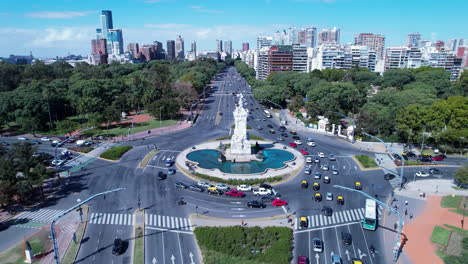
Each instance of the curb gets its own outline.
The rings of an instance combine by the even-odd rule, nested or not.
[[[80,251],[82,243],[81,243],[84,236],[85,235],[88,222],[89,212],[89,206],[85,205],[83,205],[85,211],[86,217],[84,217],[84,223],[83,234],[81,238],[79,240],[79,244],[77,252],[74,258],[73,257],[74,262]],[[66,252],[67,252],[68,248],[67,249],[62,257],[65,256]]]
[[[153,149],[155,150],[151,150],[148,154],[146,154],[138,165],[137,168],[142,168],[146,167],[149,162],[150,161],[152,157],[154,157],[159,150],[157,149]],[[146,158],[148,158],[148,162],[147,160],[146,163],[143,167],[143,164]]]

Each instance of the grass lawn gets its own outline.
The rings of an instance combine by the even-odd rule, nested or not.
[[[374,158],[371,157],[366,155],[355,155],[356,158],[364,168],[376,168],[378,167],[374,159]]]
[[[409,160],[405,160],[405,166],[418,165],[424,165],[424,163],[420,161]]]
[[[135,264],[143,264],[144,262],[144,247],[144,237],[142,228],[140,226],[135,229],[134,254],[133,263]]]
[[[101,159],[102,158],[113,160],[119,160],[122,155],[131,149],[132,149],[132,146],[120,146],[116,147],[113,147],[109,149],[100,155]]]
[[[448,196],[444,196],[441,201],[441,207],[446,208],[457,208],[460,203],[462,196],[459,196],[457,195],[453,197],[450,195]]]
[[[259,136],[253,135],[249,135],[250,140],[265,140],[265,139]]]
[[[172,126],[176,124],[178,120],[163,120],[160,125],[159,120],[152,119],[148,121],[140,123],[134,123],[134,129],[131,128],[131,123],[126,123],[120,124],[107,130],[106,127],[103,127],[96,129],[91,130],[85,134],[92,136],[100,136],[111,137],[122,136],[126,135],[130,132],[131,133],[135,133],[145,131],[156,128],[163,127]]]
[[[231,135],[227,136],[225,136],[217,138],[216,140],[224,140],[231,139]]]
[[[258,264],[282,264],[291,263],[292,257],[292,230],[285,227],[266,227],[266,228],[252,227],[230,226],[232,227],[197,227],[194,231],[197,241],[200,246],[205,264],[216,264],[220,263],[231,264],[239,263]]]
[[[431,241],[436,244],[440,245],[444,247],[447,245],[450,235],[450,231],[446,229],[439,226],[435,226],[431,236]]]
[[[463,237],[461,244],[455,245],[454,246],[462,247],[461,248],[461,256],[458,256],[450,255],[443,251],[443,249],[439,248],[436,252],[437,255],[443,260],[445,264],[464,264],[466,263],[466,259],[468,259],[468,230],[462,230],[461,228],[450,225],[444,224],[444,226],[445,226],[454,232],[461,234]],[[435,228],[434,230],[433,234],[434,236]]]
[[[48,249],[49,249],[51,245],[51,241],[49,238],[50,230],[47,228],[43,228],[33,235],[26,240],[31,244],[34,254],[46,253]],[[24,263],[23,249],[24,241],[6,251],[0,254],[0,263],[5,264],[17,264]],[[35,261],[34,263],[39,263],[39,261]]]
[[[468,209],[466,210],[463,209],[463,208],[459,208],[457,209],[453,209],[449,210],[449,211],[462,215],[464,214],[464,216],[468,216]]]

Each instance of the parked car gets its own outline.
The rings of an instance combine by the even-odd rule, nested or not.
[[[242,198],[246,196],[244,192],[239,191],[235,189],[234,189],[230,190],[231,191],[225,193],[226,196],[235,197],[240,197]]]
[[[67,161],[59,159],[55,159],[53,160],[52,160],[51,164],[54,166],[61,166]]]
[[[278,139],[276,140],[280,141],[284,141],[285,139],[281,136],[280,136],[276,138]]]
[[[238,185],[237,188],[238,191],[251,191],[252,189],[253,188],[249,185],[241,184],[243,185]]]
[[[126,248],[126,242],[123,240],[119,238],[117,238],[114,240],[114,244],[112,249],[112,253],[115,257],[116,256],[120,255],[124,253]]]
[[[442,161],[445,159],[441,156],[435,156],[431,158],[433,159],[431,160],[436,161]]]
[[[257,126],[258,131],[259,130],[262,130],[264,128],[261,126]]]
[[[251,208],[265,208],[266,206],[265,204],[259,201],[255,200],[253,201],[251,201],[247,203],[247,206]]]
[[[205,181],[198,181],[197,185],[202,188],[206,188],[213,187],[213,185]]]
[[[279,199],[275,199],[272,201],[272,205],[275,206],[284,206],[288,204],[286,201]]]
[[[207,191],[209,194],[218,195],[223,195],[224,193],[223,191],[215,187],[209,187]]]
[[[266,126],[269,128],[273,128],[273,125],[269,124]]]
[[[271,185],[263,183],[262,183],[258,186],[261,188],[269,189],[272,190],[273,188]]]
[[[270,129],[269,132],[269,133],[274,134],[276,133],[274,129]]]
[[[273,192],[269,189],[263,188],[256,188],[252,189],[253,194],[258,196],[263,195],[271,195],[272,193]]]
[[[295,130],[291,130],[290,133],[290,134],[295,135],[297,135],[297,132]]]
[[[204,189],[196,185],[192,185],[194,184],[190,185],[189,184],[188,189],[192,191],[203,192],[204,190]]]
[[[405,151],[407,152],[403,152],[409,157],[415,157],[416,155],[416,154],[410,151]]]
[[[282,132],[286,131],[286,127],[284,126],[280,126],[279,129],[280,132]]]
[[[41,144],[43,143],[37,140],[32,140],[31,139],[30,144]]]
[[[184,189],[189,188],[187,187],[189,186],[184,183],[180,182],[176,182],[175,185],[176,188],[179,188]]]

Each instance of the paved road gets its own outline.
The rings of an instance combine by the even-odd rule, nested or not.
[[[202,142],[229,135],[233,120],[232,112],[238,99],[232,93],[245,92],[246,107],[252,110],[248,123],[252,128],[250,134],[276,141],[278,136],[279,121],[274,118],[264,118],[263,107],[254,100],[249,86],[236,72],[234,68],[229,69],[215,77],[214,88],[208,92],[203,111],[192,128],[127,143],[135,147],[125,155],[118,164],[97,159],[86,165],[86,170],[81,170],[66,180],[64,191],[54,202],[43,209],[64,210],[76,202],[99,192],[121,187],[127,190],[92,201],[90,205],[90,221],[77,259],[82,263],[127,263],[131,260],[130,249],[121,256],[112,256],[112,242],[117,237],[127,240],[131,249],[133,241],[133,223],[131,217],[138,206],[145,208],[146,239],[145,263],[173,263],[200,263],[200,258],[192,231],[194,227],[188,218],[190,214],[202,214],[217,217],[240,219],[256,218],[270,215],[293,214],[295,220],[302,215],[308,217],[313,224],[307,229],[298,229],[295,223],[295,256],[304,255],[316,261],[316,254],[310,251],[310,238],[319,237],[325,242],[325,252],[318,254],[318,263],[328,263],[332,252],[344,258],[361,256],[366,263],[386,263],[383,256],[378,253],[370,257],[368,250],[370,243],[382,252],[382,235],[378,228],[375,232],[363,230],[359,222],[362,218],[364,198],[353,193],[341,191],[331,186],[337,184],[353,188],[355,181],[360,181],[365,192],[385,202],[390,199],[391,185],[383,179],[382,170],[361,171],[350,156],[358,154],[375,155],[355,148],[351,145],[333,137],[297,131],[304,144],[297,149],[304,148],[307,137],[314,137],[317,147],[306,147],[313,158],[319,152],[336,155],[336,161],[331,161],[327,158],[320,158],[320,163],[311,165],[312,175],[300,174],[289,182],[273,186],[276,192],[289,202],[289,206],[260,209],[246,208],[245,203],[256,198],[250,194],[240,199],[215,196],[174,188],[175,181],[196,183],[179,172],[160,182],[155,177],[159,171],[166,171],[165,160],[169,156],[172,160],[183,150]],[[307,180],[311,186],[314,181],[312,174],[318,171],[331,177],[331,184],[326,184],[319,180],[321,187],[319,191],[325,199],[326,192],[345,196],[345,205],[338,205],[334,199],[330,201],[314,202],[312,198],[315,192],[311,188],[301,189],[299,185],[302,180]],[[149,151],[157,144],[158,152],[145,168],[137,168],[138,164]],[[342,230],[347,230],[354,236],[352,245],[343,245],[340,237]],[[322,219],[320,211],[324,205],[330,206],[334,213],[331,219]],[[331,171],[323,171],[319,165],[337,166],[339,175],[331,175]],[[406,168],[405,176],[411,181],[413,173],[422,168]],[[454,168],[442,168],[445,177],[449,177]],[[176,205],[182,197],[188,203],[183,206]],[[11,233],[11,228],[0,233],[0,238]],[[276,134],[269,133],[268,124],[274,127]],[[291,135],[283,143],[288,144],[292,140]],[[22,237],[22,232],[15,232],[16,237]]]

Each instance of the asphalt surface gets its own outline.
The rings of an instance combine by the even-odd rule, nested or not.
[[[265,209],[247,208],[246,203],[257,198],[250,193],[244,198],[232,198],[174,188],[176,180],[192,185],[197,183],[179,172],[161,181],[155,178],[159,171],[168,172],[164,162],[168,157],[173,159],[183,150],[199,143],[229,135],[234,120],[232,114],[238,98],[231,93],[243,92],[247,108],[251,111],[248,123],[252,128],[248,133],[278,142],[280,122],[275,118],[266,118],[262,111],[266,108],[253,99],[250,88],[244,79],[231,67],[215,77],[214,88],[208,91],[203,109],[192,128],[125,143],[134,147],[117,163],[97,159],[65,180],[62,195],[45,205],[43,209],[64,210],[75,204],[77,199],[85,199],[93,194],[121,187],[126,190],[95,199],[90,204],[90,217],[84,240],[77,258],[77,263],[130,263],[133,243],[133,214],[138,207],[145,208],[145,263],[201,263],[193,233],[193,226],[189,218],[190,213],[223,218],[245,219],[284,214],[291,215],[294,232],[294,263],[298,256],[308,256],[312,263],[330,263],[330,254],[338,254],[346,264],[353,257],[363,258],[364,263],[389,263],[389,258],[380,252],[391,250],[383,247],[384,236],[380,230],[393,227],[393,221],[384,222],[384,214],[379,214],[379,228],[375,231],[363,230],[361,223],[365,198],[355,193],[336,189],[333,184],[353,188],[356,181],[361,183],[365,192],[384,202],[391,201],[390,193],[392,189],[388,181],[384,180],[382,170],[361,171],[351,157],[360,154],[373,156],[374,154],[359,150],[350,144],[334,137],[297,131],[303,143],[298,149],[306,148],[313,158],[319,152],[336,155],[336,161],[331,161],[327,158],[320,158],[320,164],[311,163],[312,174],[307,175],[302,172],[290,181],[274,186],[275,192],[288,202],[288,206],[274,207],[269,204]],[[0,233],[0,241],[7,236],[17,242],[33,228],[13,226]],[[120,256],[112,256],[112,245],[115,238],[126,239],[129,248]],[[158,151],[145,168],[137,168],[138,164],[149,151],[153,150],[156,144]],[[311,238],[320,238],[324,243],[324,253],[311,252]],[[405,168],[405,177],[412,182],[415,171],[426,170],[429,168],[413,167]],[[351,232],[353,239],[352,245],[344,245],[341,240],[341,231]],[[298,227],[297,218],[307,216],[313,224],[304,229]],[[442,177],[452,177],[455,167],[441,167]],[[334,212],[331,218],[321,216],[322,206],[330,206]],[[332,175],[331,170],[325,172],[319,165],[337,166],[339,175]],[[53,149],[47,144],[40,144],[38,150],[53,154]],[[323,199],[320,203],[312,200],[315,192],[321,193]],[[305,145],[308,137],[312,137],[316,143],[315,148]],[[335,199],[337,195],[342,195],[345,201],[344,205],[338,205]],[[319,192],[311,189],[312,182],[319,182],[321,186]],[[299,186],[302,180],[308,180],[309,188],[304,189]],[[332,201],[325,201],[327,191],[335,195]],[[314,172],[322,172],[321,180],[314,180]],[[331,184],[325,184],[322,180],[325,175],[330,176]],[[371,254],[368,249],[371,244],[376,248],[376,254]],[[290,134],[282,143],[287,144],[293,140]],[[271,135],[269,125],[277,132]],[[182,198],[186,205],[177,205]],[[0,242],[0,247],[5,247],[6,242]],[[18,141],[11,138],[2,141]]]

